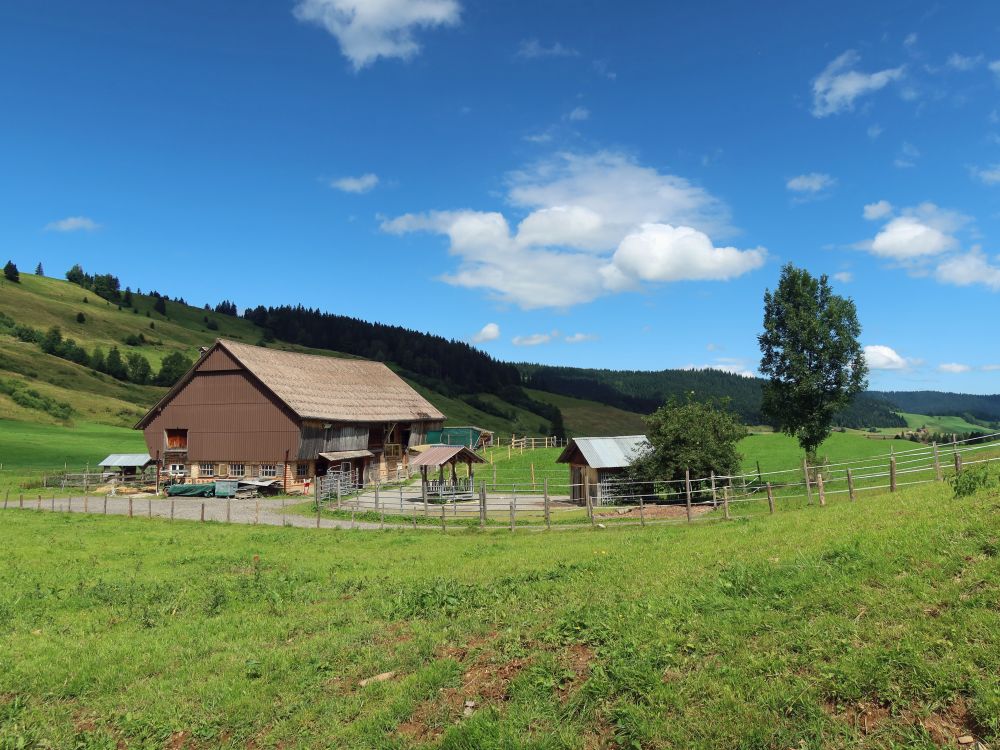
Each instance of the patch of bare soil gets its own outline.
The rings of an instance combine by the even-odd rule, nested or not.
[[[686,506],[680,505],[666,505],[653,504],[645,505],[642,514],[647,519],[679,519],[686,518]],[[626,508],[619,508],[609,512],[595,512],[595,518],[606,519],[624,518],[635,519],[640,519],[640,510],[638,505]],[[692,506],[692,516],[699,516],[711,511],[713,507],[706,505]]]
[[[595,656],[593,650],[584,644],[574,644],[564,651],[560,659],[561,664],[571,676],[559,682],[556,689],[561,701],[565,702],[569,697],[586,679],[589,675],[591,662]]]
[[[983,734],[982,728],[978,726],[971,714],[964,698],[960,698],[949,705],[927,713],[914,708],[906,709],[897,715],[904,723],[921,726],[938,747],[984,747],[979,741]],[[873,703],[864,702],[844,707],[828,702],[824,707],[828,714],[851,725],[864,735],[871,734],[890,721],[893,717],[890,708]]]

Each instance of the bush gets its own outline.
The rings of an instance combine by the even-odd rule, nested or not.
[[[955,497],[961,498],[971,496],[984,489],[997,485],[997,479],[991,471],[989,465],[984,465],[965,470],[951,478],[950,482],[954,492]]]
[[[76,322],[82,324],[86,322],[86,317],[84,313],[82,312],[78,312],[76,316]]]

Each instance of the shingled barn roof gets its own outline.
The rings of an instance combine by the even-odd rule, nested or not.
[[[218,343],[303,419],[349,422],[377,422],[444,419],[444,415],[384,364],[379,362],[296,353],[261,347],[220,339]]]

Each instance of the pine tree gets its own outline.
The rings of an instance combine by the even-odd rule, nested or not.
[[[124,381],[128,379],[128,372],[117,346],[112,346],[106,358],[106,373],[117,379]]]
[[[4,267],[4,275],[7,280],[17,284],[20,281],[18,268],[10,259]]]
[[[43,267],[41,262],[39,262],[36,267],[35,271],[35,275],[40,276],[44,276],[44,272]]]

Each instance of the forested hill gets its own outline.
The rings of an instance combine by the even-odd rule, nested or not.
[[[697,398],[729,398],[730,406],[749,424],[766,424],[767,420],[761,412],[761,404],[763,380],[711,369],[693,370],[629,371],[559,367],[525,363],[518,363],[523,383],[530,388],[601,402],[626,410],[649,413],[672,397],[684,398],[689,392]],[[858,397],[850,407],[837,415],[835,422],[838,426],[857,428],[878,427],[906,427],[906,422],[887,399],[866,394]]]
[[[994,423],[1000,420],[1000,394],[986,395],[978,395],[931,391],[880,391],[872,394],[897,406],[903,412],[924,414],[934,416],[961,416],[972,422],[985,422]]]

